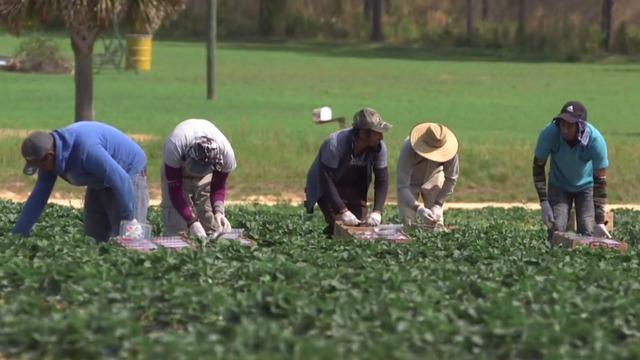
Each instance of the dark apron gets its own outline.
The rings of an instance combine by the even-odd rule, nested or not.
[[[365,220],[368,212],[367,205],[367,195],[369,184],[367,165],[349,165],[342,173],[340,177],[335,184],[338,192],[347,209],[355,215],[359,220]],[[318,201],[318,205],[324,216],[327,226],[323,231],[328,237],[332,236],[334,231],[336,214],[340,209],[333,209],[329,201],[328,196],[324,195]]]

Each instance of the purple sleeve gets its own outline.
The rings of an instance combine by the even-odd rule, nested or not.
[[[165,169],[165,173],[167,180],[169,195],[173,206],[188,224],[191,224],[195,218],[191,209],[186,200],[182,184],[182,168],[173,168],[164,163]]]
[[[224,213],[224,205],[226,197],[226,184],[229,173],[214,171],[212,174],[212,179],[210,185],[210,199],[213,210],[219,212]]]

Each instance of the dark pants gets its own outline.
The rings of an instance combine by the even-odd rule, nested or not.
[[[107,242],[111,236],[116,236],[119,230],[119,225],[121,220],[116,201],[110,188],[100,189],[91,189],[87,188],[85,196],[84,213],[84,226],[86,234],[92,237],[98,242]]]
[[[130,219],[122,219],[117,202],[111,188],[95,189],[87,188],[85,195],[84,206],[84,228],[87,235],[94,238],[98,242],[107,242],[110,237],[118,235],[121,221]],[[146,175],[143,173],[132,177],[132,182],[134,193],[134,219],[142,223],[146,223],[147,211],[149,200],[146,179]]]
[[[577,192],[567,192],[549,184],[548,198],[553,211],[555,222],[554,228],[550,229],[548,235],[550,240],[554,231],[566,231],[570,213],[574,203],[575,205],[577,232],[583,235],[592,236],[595,225],[595,207],[593,197],[593,187],[588,188]]]
[[[352,187],[341,187],[340,185],[336,185],[338,191],[347,209],[353,213],[358,219],[363,220],[366,218],[368,212],[367,205],[367,197],[366,190],[363,192],[361,187],[356,188]],[[336,213],[341,209],[335,209],[331,206],[328,196],[322,196],[318,201],[318,205],[322,212],[327,226],[324,230],[325,235],[329,238],[333,237],[336,217]]]

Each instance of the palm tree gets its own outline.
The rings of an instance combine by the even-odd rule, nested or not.
[[[93,76],[92,65],[93,49],[95,42],[100,35],[112,26],[112,20],[121,21],[132,30],[153,33],[167,17],[178,12],[184,8],[186,0],[0,0],[0,24],[11,32],[18,34],[36,24],[45,25],[53,20],[62,20],[68,29],[75,60],[75,120],[94,120],[93,97]]]

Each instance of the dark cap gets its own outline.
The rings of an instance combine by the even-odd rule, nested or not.
[[[581,120],[583,121],[587,121],[587,111],[583,104],[578,101],[569,101],[562,107],[560,113],[553,120],[562,119],[571,123],[575,123]]]
[[[380,133],[384,133],[388,131],[391,127],[391,125],[385,122],[380,115],[380,114],[373,109],[366,107],[354,114],[352,127],[360,129],[369,129]]]
[[[26,162],[23,173],[30,176],[36,173],[38,169],[38,163],[44,159],[46,155],[53,146],[54,142],[53,137],[49,132],[37,131],[32,133],[23,141],[21,149],[22,155],[25,158]]]

